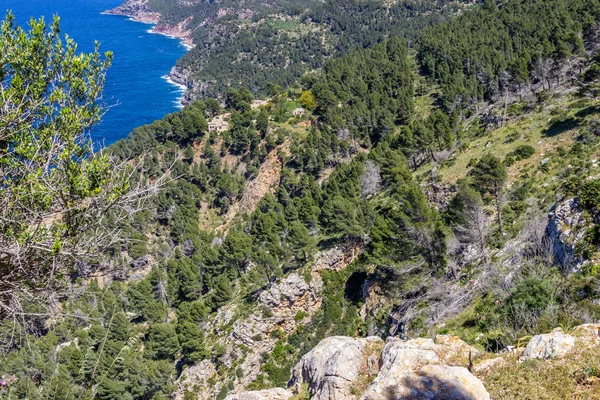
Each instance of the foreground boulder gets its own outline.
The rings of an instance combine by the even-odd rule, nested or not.
[[[531,339],[526,347],[521,359],[523,361],[534,359],[540,359],[559,358],[564,356],[574,348],[575,344],[575,340],[573,336],[564,333],[559,327],[551,333],[547,334],[536,335]]]
[[[301,393],[307,387],[312,400],[390,400],[413,399],[478,400],[489,400],[490,396],[479,379],[470,373],[468,369],[461,365],[465,365],[481,353],[455,336],[440,335],[432,339],[401,340],[397,338],[389,338],[385,344],[379,337],[355,338],[337,336],[326,338],[302,358],[292,371],[292,376],[289,384],[291,392],[283,389],[249,392],[244,392],[229,396],[226,400],[267,400],[290,399],[292,392]]]
[[[322,340],[317,346],[304,356],[292,371],[291,385],[298,391],[303,383],[308,383],[310,393],[314,394],[310,399],[319,400],[337,400],[356,399],[355,393],[360,390],[361,384],[360,380],[376,374],[379,368],[379,355],[383,346],[383,340],[378,337],[356,338],[334,336]]]
[[[578,337],[584,340],[585,342],[595,344],[600,344],[600,324],[592,323],[576,326],[573,331],[573,335]]]
[[[287,390],[280,388],[275,388],[266,390],[247,392],[240,392],[242,393],[228,395],[224,400],[287,400],[293,397],[293,393]]]
[[[459,346],[464,348],[468,351],[469,346],[464,343],[453,338],[441,337],[440,342],[450,341],[452,346],[435,343],[432,339],[417,339],[405,341],[394,338],[388,339],[381,356],[381,368],[376,378],[368,387],[360,399],[365,400],[424,399],[487,400],[490,396],[479,379],[474,376],[464,367],[440,365],[450,355],[454,357],[453,351]]]
[[[443,365],[425,365],[410,373],[403,376],[399,382],[389,382],[384,387],[383,392],[369,391],[362,396],[361,400],[380,400],[410,399],[418,400],[433,399],[456,400],[479,400],[490,399],[490,396],[480,380],[472,375],[466,368]]]
[[[332,337],[323,340],[310,352],[305,355],[292,371],[291,388],[298,392],[303,384],[307,384],[312,400],[377,400],[426,399],[485,400],[490,398],[481,381],[460,365],[467,365],[470,359],[479,356],[480,352],[455,336],[440,335],[433,339],[416,339],[407,341],[389,337],[384,347],[382,339],[375,337],[364,338]]]

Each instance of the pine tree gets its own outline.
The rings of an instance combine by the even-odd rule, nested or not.
[[[492,195],[495,201],[497,218],[500,234],[504,235],[502,216],[501,194],[507,178],[507,174],[506,169],[502,162],[495,156],[488,154],[482,157],[469,173],[471,177],[474,186],[484,194],[488,193]]]
[[[213,291],[211,296],[211,300],[213,304],[213,308],[216,309],[220,307],[233,298],[233,292],[230,281],[227,276],[221,275],[214,280],[214,284]]]

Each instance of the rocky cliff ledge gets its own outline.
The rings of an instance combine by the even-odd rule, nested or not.
[[[489,354],[476,349],[455,336],[446,335],[408,340],[391,337],[384,342],[380,337],[355,338],[338,336],[324,339],[312,350],[304,356],[292,370],[288,387],[256,391],[243,391],[229,394],[226,400],[282,400],[304,398],[315,400],[397,400],[406,399],[489,400],[491,397],[483,382],[492,370],[506,368],[535,359],[541,362],[571,358],[575,359],[582,354],[596,354],[600,341],[600,324],[586,324],[574,328],[569,335],[560,328],[554,329],[551,333],[533,336],[525,348],[510,348],[500,354]],[[495,398],[504,398],[496,393]]]
[[[348,400],[353,399],[368,400],[423,399],[488,400],[490,396],[481,381],[468,370],[469,358],[481,355],[479,351],[454,336],[439,335],[432,339],[416,339],[404,341],[397,338],[390,338],[385,342],[379,337],[356,338],[344,337],[330,337],[323,340],[311,351],[302,358],[292,371],[289,387],[284,391],[277,389],[270,391],[244,392],[228,395],[227,400],[255,399],[260,400],[287,399],[304,390],[308,390],[314,400]]]

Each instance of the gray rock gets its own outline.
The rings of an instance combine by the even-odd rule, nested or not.
[[[573,335],[576,339],[576,340],[585,345],[594,347],[600,345],[600,324],[596,323],[589,323],[587,324],[579,325],[573,329]]]
[[[269,290],[261,293],[258,300],[260,304],[264,305],[270,308],[274,308],[280,306],[284,300],[287,306],[293,304],[302,296],[309,291],[310,287],[304,278],[295,273],[292,273],[278,283],[273,284]]]
[[[396,338],[388,339],[381,356],[381,367],[379,373],[375,379],[369,386],[360,399],[365,400],[425,399],[479,399],[486,400],[490,398],[482,383],[465,368],[442,365],[438,365],[448,357],[454,357],[454,352],[460,348],[468,349],[466,344],[458,339],[443,336],[436,339],[439,343],[431,339],[418,339],[403,341]]]
[[[422,400],[429,399],[460,400],[489,400],[490,396],[480,380],[471,374],[466,368],[453,366],[441,365],[425,365],[414,372],[403,377],[400,384],[388,388],[383,396],[369,397],[364,396],[360,399],[383,399],[387,400],[406,399]]]
[[[352,389],[359,377],[377,374],[380,349],[383,345],[383,341],[379,337],[357,338],[335,336],[324,339],[314,348],[302,358],[292,371],[291,385],[298,390],[302,383],[308,383],[310,392],[313,400],[344,400],[357,399]]]
[[[552,250],[557,262],[565,268],[576,271],[580,268],[583,262],[582,258],[576,255],[575,248],[584,235],[587,225],[582,208],[577,199],[573,198],[555,204],[549,214],[549,221],[547,226],[546,233],[552,244]]]
[[[280,388],[273,388],[275,389],[270,389],[258,391],[241,392],[236,394],[231,394],[226,397],[225,400],[287,400],[293,397],[293,393],[287,390]]]
[[[600,324],[596,323],[588,323],[586,324],[580,325],[574,328],[573,331],[575,335],[582,336],[586,336],[596,338],[600,338]]]
[[[203,360],[184,370],[182,377],[186,378],[178,382],[180,382],[176,390],[173,394],[173,398],[176,400],[184,400],[186,397],[186,392],[193,392],[198,400],[208,400],[213,398],[210,392],[206,390],[197,391],[196,388],[205,388],[209,387],[209,379],[218,373],[213,363],[209,360]]]
[[[385,400],[390,399],[389,394],[399,392],[403,385],[403,379],[412,373],[416,366],[435,363],[439,363],[440,359],[435,350],[435,345],[432,339],[418,339],[405,341],[395,338],[390,338],[387,342],[383,350],[380,363],[381,367],[376,379],[371,383],[361,399],[368,400]]]
[[[519,360],[524,361],[534,359],[545,359],[563,357],[572,350],[575,344],[574,338],[570,335],[563,333],[561,329],[548,334],[537,335],[532,338],[527,345],[523,354]]]

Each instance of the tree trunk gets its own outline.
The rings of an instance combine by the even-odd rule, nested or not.
[[[430,146],[429,150],[432,161],[437,162],[437,161],[434,154],[433,150]]]
[[[500,196],[500,188],[496,185],[495,184],[494,190],[496,205],[497,216],[499,227],[499,231],[501,236],[504,236],[504,232],[503,225],[502,216]]]
[[[505,125],[507,113],[508,101],[508,90],[509,89],[505,88],[505,97],[504,112],[503,116],[502,125],[503,127]]]

